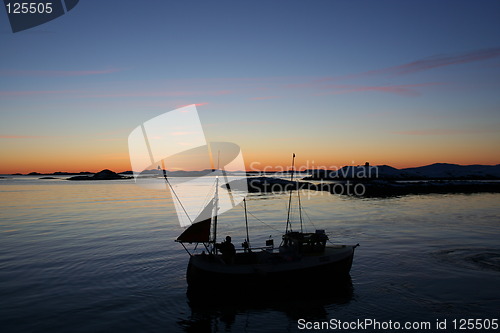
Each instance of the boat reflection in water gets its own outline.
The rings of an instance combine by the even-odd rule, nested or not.
[[[325,321],[330,319],[328,308],[348,304],[353,297],[354,289],[349,275],[339,279],[333,279],[328,282],[323,280],[321,283],[305,284],[299,280],[293,280],[295,286],[290,288],[279,285],[265,285],[260,288],[249,288],[243,285],[238,288],[224,289],[207,288],[203,291],[188,288],[188,302],[191,312],[187,319],[179,320],[177,323],[184,332],[208,332],[242,330],[262,325],[262,331],[282,331],[284,327],[273,327],[274,321],[267,316],[271,315],[282,314],[286,316],[291,326],[296,326],[299,319],[306,318],[310,320]],[[253,320],[260,315],[266,318],[262,324],[255,322],[248,323],[248,313],[252,313]],[[276,319],[276,323],[283,322]]]

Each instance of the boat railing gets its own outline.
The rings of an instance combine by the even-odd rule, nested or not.
[[[236,248],[236,253],[245,253],[263,251],[270,252],[274,252],[275,248],[271,246],[266,246],[262,247],[252,247],[248,249],[242,248]]]

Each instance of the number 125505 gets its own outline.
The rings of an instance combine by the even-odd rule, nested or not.
[[[13,3],[7,3],[6,6],[8,14],[50,14],[53,10],[51,2],[44,3],[28,2],[15,2]]]

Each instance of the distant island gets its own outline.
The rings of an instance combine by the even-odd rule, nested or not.
[[[76,181],[97,180],[106,180],[125,179],[129,179],[133,177],[123,176],[118,174],[110,170],[106,169],[103,170],[91,176],[74,176],[67,179],[69,180]]]
[[[104,180],[125,179],[129,179],[134,178],[129,176],[124,176],[121,174],[116,173],[108,169],[104,169],[96,173],[86,171],[80,172],[62,172],[60,171],[52,173],[45,173],[31,172],[26,175],[29,176],[45,176],[38,179],[52,180],[57,179],[64,179],[59,177],[52,177],[55,176],[73,176],[65,179],[70,180]],[[12,176],[25,176],[20,173],[16,173]],[[6,178],[5,176],[0,178]]]
[[[410,194],[449,193],[468,193],[489,192],[496,193],[500,192],[500,165],[489,166],[479,165],[462,166],[454,164],[438,163],[426,166],[414,168],[398,169],[386,165],[378,166],[372,166],[367,163],[361,166],[346,166],[338,170],[306,170],[305,173],[311,175],[293,182],[274,177],[265,177],[259,176],[246,178],[248,191],[252,193],[271,193],[284,192],[298,187],[316,191],[324,191],[339,195],[370,196],[394,196]],[[241,188],[241,182],[246,180],[236,180],[227,185]],[[287,171],[278,175],[282,177],[291,173]],[[295,176],[300,178],[300,173]]]
[[[407,180],[500,180],[500,164],[496,165],[462,165],[443,163],[437,163],[425,166],[399,169],[387,165],[371,166],[368,162],[364,165],[360,166],[345,166],[338,170],[323,170],[325,169],[309,170],[311,175],[303,179],[308,180],[319,180],[360,179]]]
[[[94,174],[94,173],[86,171],[78,172],[66,172],[59,171],[51,173],[47,173],[31,172],[26,175],[33,176],[57,176],[76,175],[90,175]],[[21,173],[15,173],[11,175],[24,175]]]
[[[296,180],[292,181],[285,179],[290,176],[291,171],[276,172],[272,171],[227,171],[227,176],[247,174],[247,179],[234,180],[225,185],[234,188],[241,188],[241,182],[247,182],[248,193],[281,193],[297,188],[328,192],[332,194],[362,196],[394,196],[410,194],[447,193],[470,193],[485,192],[500,193],[500,165],[463,165],[440,163],[419,167],[398,169],[387,165],[373,166],[367,163],[358,166],[345,166],[337,170],[313,169],[294,171]],[[50,175],[39,179],[62,179],[51,176],[74,175],[66,180],[80,181],[132,179],[133,170],[116,173],[108,169],[96,173],[86,172],[75,173],[59,172],[48,174],[33,172],[27,175]],[[213,168],[199,171],[185,171],[181,170],[171,171],[165,170],[168,177],[201,177],[213,173]],[[161,175],[162,170],[151,169],[141,172],[142,175],[153,177]]]
[[[343,180],[352,179],[363,180],[372,179],[395,180],[500,180],[500,164],[494,165],[463,165],[444,163],[437,163],[425,166],[399,169],[386,165],[382,165],[374,166],[367,163],[363,165],[353,166],[345,166],[337,170],[317,169],[311,169],[294,171],[297,176],[306,175],[305,180]],[[111,172],[116,175],[132,175],[135,173],[131,170],[116,173],[110,170],[106,169],[96,173],[87,171],[77,172],[67,172],[59,171],[51,173],[45,173],[31,172],[26,175],[33,176],[88,176],[92,178],[92,176],[104,172],[102,175],[108,174],[117,179]],[[165,170],[168,177],[198,177],[207,175],[214,171],[213,169],[204,169],[206,170],[192,171],[177,170],[173,171]],[[284,176],[289,175],[291,171],[260,171],[256,170],[248,171],[240,170],[242,171],[227,171],[228,175],[240,174],[245,173],[249,176],[261,176],[265,175]],[[149,175],[153,177],[160,175],[162,170],[153,169],[141,171],[141,175]],[[20,172],[11,175],[22,175]]]

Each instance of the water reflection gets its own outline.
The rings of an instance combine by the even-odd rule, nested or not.
[[[450,263],[457,266],[470,269],[488,271],[488,270],[500,272],[500,248],[486,248],[482,247],[480,248],[457,248],[442,250],[438,251],[435,255],[439,260]]]
[[[233,331],[234,326],[241,326],[245,328],[254,325],[257,318],[261,316],[265,318],[260,325],[271,331],[276,324],[267,315],[277,316],[276,314],[285,315],[289,322],[303,318],[307,320],[328,320],[328,312],[326,308],[332,305],[340,305],[349,303],[353,297],[354,289],[350,275],[347,279],[332,281],[327,284],[318,284],[311,286],[301,286],[299,282],[296,289],[288,290],[273,288],[266,288],[258,290],[248,289],[243,286],[235,293],[233,289],[230,293],[220,290],[208,290],[201,292],[187,289],[188,304],[191,312],[187,319],[178,320],[178,324],[184,332],[206,332]],[[247,322],[252,319],[252,323]]]

